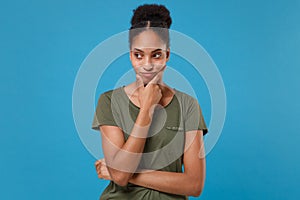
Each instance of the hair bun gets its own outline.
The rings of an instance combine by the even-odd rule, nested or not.
[[[148,21],[156,23],[157,22],[161,22],[159,26],[160,27],[169,29],[171,25],[172,21],[169,10],[164,6],[163,5],[153,4],[145,4],[143,5],[142,5],[133,10],[134,14],[131,20],[131,26],[133,27],[138,24]]]

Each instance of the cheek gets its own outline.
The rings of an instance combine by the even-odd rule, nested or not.
[[[138,72],[140,67],[139,68],[139,64],[135,62],[131,62],[133,68],[135,72]]]
[[[133,67],[135,67],[139,66],[141,61],[136,58],[134,57],[136,56],[131,56],[131,63]]]
[[[141,70],[139,69],[142,67],[142,63],[138,60],[136,59],[132,59],[131,62],[131,64],[135,71]]]
[[[156,64],[155,67],[155,71],[159,71],[163,69],[165,65],[161,63],[162,64]]]

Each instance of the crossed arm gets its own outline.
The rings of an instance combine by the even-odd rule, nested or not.
[[[130,137],[125,143],[122,130],[115,126],[107,126],[105,125],[100,127],[102,138],[105,160],[98,160],[95,164],[99,178],[102,178],[112,180],[119,185],[124,186],[129,182],[134,184],[164,192],[175,194],[190,196],[199,196],[201,193],[204,186],[205,176],[205,153],[203,139],[203,134],[202,130],[189,131],[184,135],[186,136],[185,149],[183,157],[184,171],[183,173],[160,171],[153,171],[142,173],[134,173],[140,158],[138,153],[143,152],[144,142],[145,144],[145,138],[133,138],[129,141]],[[119,155],[119,160],[113,158]],[[130,163],[127,166],[123,163]]]

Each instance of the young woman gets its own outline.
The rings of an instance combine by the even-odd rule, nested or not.
[[[169,29],[172,22],[169,11],[164,5],[150,4],[145,4],[134,10],[134,14],[131,20],[131,27],[129,31],[130,59],[136,75],[136,79],[133,83],[103,93],[99,98],[93,122],[92,128],[101,132],[103,153],[105,158],[94,162],[99,178],[110,180],[109,184],[101,195],[100,199],[118,199],[123,200],[130,199],[185,199],[189,196],[199,196],[203,189],[205,177],[205,154],[203,140],[203,135],[207,133],[207,128],[198,103],[195,98],[165,84],[162,79],[166,64],[170,57]]]

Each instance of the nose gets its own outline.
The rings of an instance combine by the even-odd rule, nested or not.
[[[147,71],[151,71],[153,68],[153,63],[152,63],[150,58],[147,56],[146,56],[144,61],[143,68],[143,69]]]
[[[143,65],[143,69],[146,71],[150,71],[153,70],[153,64],[149,63]]]

